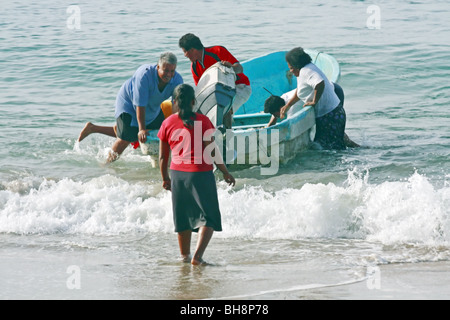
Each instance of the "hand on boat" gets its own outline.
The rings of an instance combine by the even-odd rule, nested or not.
[[[225,66],[231,68],[232,66],[232,64],[230,62],[222,60],[221,63]]]
[[[280,110],[280,119],[284,119],[285,116],[289,108],[289,107],[290,106],[287,105],[283,106]]]
[[[314,107],[316,104],[316,102],[312,101],[308,101],[310,102],[306,102],[303,106],[303,107],[310,106]]]

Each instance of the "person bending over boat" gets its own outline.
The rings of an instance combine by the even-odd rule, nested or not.
[[[235,179],[228,171],[221,158],[216,158],[220,153],[214,141],[213,136],[215,129],[209,118],[204,115],[192,111],[195,101],[195,91],[190,85],[182,84],[175,88],[173,97],[175,109],[180,111],[168,117],[163,123],[158,133],[160,140],[160,169],[163,181],[163,188],[172,191],[172,202],[175,230],[178,234],[178,239],[181,255],[184,262],[190,262],[195,265],[204,264],[202,257],[214,231],[222,231],[221,221],[215,177],[213,173],[213,159],[220,159],[214,162],[217,167],[223,174],[225,181],[231,185],[235,186]],[[196,251],[191,258],[190,254],[190,247],[192,231],[199,233]],[[170,168],[171,172],[170,177],[168,168],[170,153],[171,157]],[[211,151],[209,156],[205,149]]]
[[[107,162],[111,162],[117,160],[130,143],[145,142],[150,129],[159,129],[162,123],[165,118],[160,106],[166,100],[172,96],[173,91],[176,86],[183,83],[183,79],[179,73],[175,71],[177,66],[177,58],[171,51],[161,54],[157,65],[143,65],[138,68],[132,77],[127,80],[122,86],[117,96],[115,104],[115,109],[116,125],[112,127],[106,126],[99,126],[89,122],[84,127],[79,136],[78,141],[80,142],[92,133],[98,133],[117,138],[108,157]]]
[[[286,105],[286,104],[291,98],[295,93],[296,90],[292,90],[280,96],[271,95],[265,102],[264,107],[264,113],[270,113],[272,116],[267,126],[268,127],[275,125],[280,117],[280,111],[282,107]],[[291,118],[293,114],[301,110],[303,106],[300,100],[292,106],[287,112],[287,118]]]
[[[236,58],[223,46],[218,46],[204,47],[200,39],[193,34],[189,33],[182,36],[179,40],[179,47],[183,50],[184,56],[188,58],[191,62],[191,70],[195,85],[197,85],[200,78],[207,69],[216,63],[220,61],[226,66],[233,68],[237,76],[236,85],[236,95],[231,109],[224,117],[224,126],[227,130],[232,127],[232,116],[249,98],[251,94],[251,88],[249,78],[242,72],[244,71],[242,66]]]
[[[264,106],[264,112],[272,115],[271,119],[266,127],[269,127],[275,125],[280,117],[280,111],[282,107],[286,105],[295,93],[296,90],[292,90],[282,95],[281,97],[273,95],[266,100]],[[296,112],[300,111],[303,107],[303,103],[301,101],[297,101],[287,112],[287,118],[291,118]],[[352,148],[359,147],[359,145],[351,140],[345,132],[344,134],[344,142],[346,147]],[[335,86],[335,91],[343,104],[344,98],[342,88],[338,84],[334,84]]]
[[[341,101],[335,92],[333,83],[329,81],[324,73],[313,63],[311,58],[300,46],[289,51],[286,55],[286,59],[289,69],[297,78],[297,87],[290,98],[280,110],[280,118],[283,119],[290,108],[300,101],[303,101],[303,107],[310,106],[314,107],[316,122],[316,133],[314,141],[319,144],[325,149],[333,149],[340,150],[345,149],[347,145],[358,146],[346,136],[345,132],[346,118],[346,114]]]

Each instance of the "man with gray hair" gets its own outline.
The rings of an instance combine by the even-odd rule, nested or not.
[[[146,142],[148,130],[153,129],[159,129],[164,119],[164,115],[161,109],[161,104],[166,100],[172,96],[173,91],[176,86],[183,83],[183,79],[179,73],[175,71],[177,64],[177,58],[171,51],[161,54],[157,65],[143,65],[138,68],[132,77],[125,81],[118,93],[115,104],[115,113],[116,123],[115,127],[99,126],[88,121],[79,136],[78,142],[80,142],[85,138],[92,133],[98,133],[117,138],[112,147],[112,151],[108,157],[107,162],[111,162],[117,160],[130,143]]]

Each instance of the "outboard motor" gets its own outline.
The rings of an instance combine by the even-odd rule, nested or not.
[[[199,81],[195,89],[196,97],[196,104],[193,109],[194,112],[198,112],[207,116],[216,128],[224,132],[223,127],[223,116],[229,111],[232,106],[236,93],[235,83],[236,79],[236,75],[233,69],[225,66],[221,62],[217,62],[205,71]]]

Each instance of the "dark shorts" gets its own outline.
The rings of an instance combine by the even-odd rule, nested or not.
[[[173,216],[175,228],[175,232],[180,232],[190,230],[197,232],[200,227],[204,226],[213,228],[216,231],[222,231],[221,218],[221,214],[219,208],[218,198],[215,177],[212,171],[200,172],[187,172],[171,170],[171,182],[172,196]]]
[[[117,126],[117,137],[125,141],[134,142],[138,140],[138,136],[139,128],[131,125],[132,118],[130,114],[126,113],[122,113],[116,120]],[[165,118],[163,112],[160,111],[156,119],[152,122],[146,126],[146,129],[160,129],[161,125]]]
[[[346,124],[346,113],[341,102],[340,105],[330,112],[316,119],[316,133],[314,141],[315,142],[321,145],[321,147],[325,149],[330,149],[341,150],[346,149],[344,141],[345,128]]]

